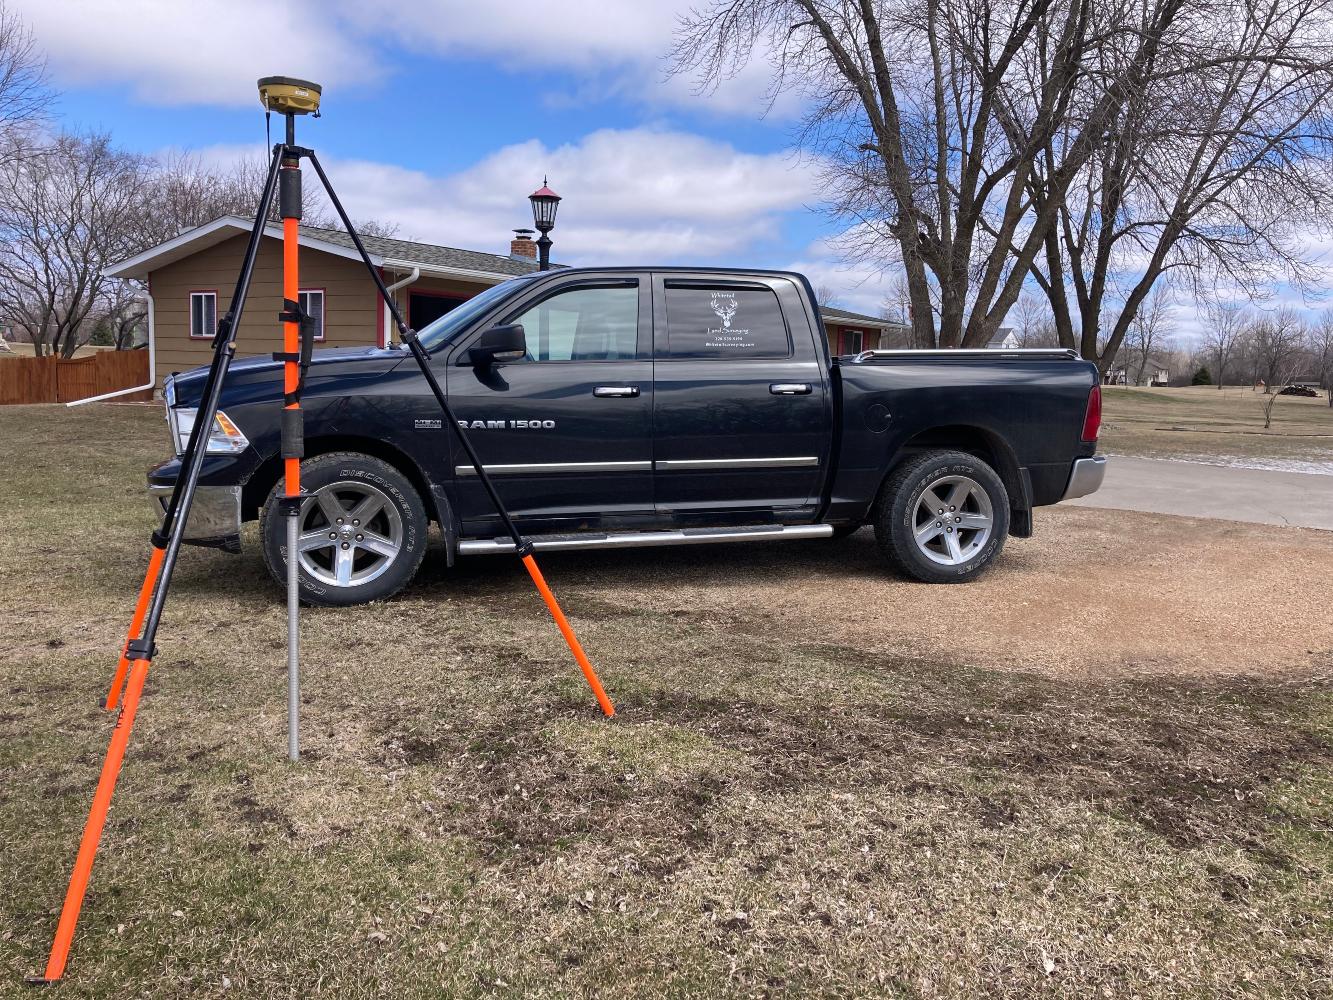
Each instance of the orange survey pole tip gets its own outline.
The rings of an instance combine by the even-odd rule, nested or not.
[[[598,703],[607,719],[615,716],[615,709],[605,692],[596,673],[547,584],[532,554],[524,554],[522,561],[548,608],[558,628],[565,639]]]
[[[152,548],[149,562],[131,621],[126,642],[122,649],[105,704],[106,711],[114,711],[119,701],[120,693],[128,671],[130,661],[128,655],[129,643],[138,638],[154,591],[156,586],[166,549],[155,544]]]

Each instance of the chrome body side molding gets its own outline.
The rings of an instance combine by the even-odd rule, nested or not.
[[[653,464],[649,461],[623,461],[619,462],[594,462],[485,465],[486,471],[492,475],[525,475],[529,474],[651,471]],[[461,476],[476,476],[476,471],[471,464],[455,466],[455,474]]]
[[[656,470],[722,470],[732,468],[780,468],[813,467],[819,464],[818,456],[795,456],[789,457],[702,459],[643,461],[513,464],[485,465],[486,471],[492,475],[537,475],[542,474],[639,472]],[[470,465],[456,465],[455,474],[461,476],[476,476],[475,469]]]
[[[793,457],[698,459],[668,460],[659,460],[654,464],[658,470],[719,470],[733,468],[779,468],[812,467],[819,465],[818,456],[797,456]]]

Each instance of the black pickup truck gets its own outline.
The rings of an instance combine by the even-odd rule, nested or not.
[[[918,580],[940,583],[970,580],[995,559],[1008,535],[1031,535],[1034,508],[1096,491],[1106,460],[1095,454],[1100,418],[1100,383],[1094,366],[1063,350],[875,351],[831,359],[810,284],[799,274],[767,270],[564,269],[513,279],[486,290],[418,333],[450,402],[521,530],[542,550],[840,537],[870,523],[886,561]],[[439,524],[446,559],[514,551],[486,494],[408,350],[391,348],[316,352],[305,390],[306,432],[302,482],[310,494],[302,516],[299,554],[304,598],[314,604],[343,605],[385,598],[409,583],[425,555],[429,523]],[[279,426],[282,365],[263,358],[233,364],[213,427],[187,538],[239,552],[241,523],[258,518],[265,562],[283,580],[286,538],[275,500],[280,489]],[[188,436],[205,378],[203,370],[172,376],[164,389],[177,454]],[[149,472],[149,490],[162,504],[181,468],[177,457]]]

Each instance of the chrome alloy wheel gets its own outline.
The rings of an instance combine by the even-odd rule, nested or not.
[[[403,541],[403,522],[395,504],[383,492],[365,483],[353,481],[340,481],[321,487],[303,502],[298,550],[301,568],[311,577],[329,586],[354,587],[376,580],[391,566],[401,550]]]
[[[979,483],[965,476],[951,475],[938,478],[921,494],[917,502],[913,525],[915,543],[921,552],[933,562],[954,567],[966,563],[982,550],[990,538],[993,524],[993,510],[989,496]]]

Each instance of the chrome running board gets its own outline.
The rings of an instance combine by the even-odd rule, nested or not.
[[[554,551],[605,548],[625,548],[727,542],[780,541],[832,537],[833,525],[765,525],[722,528],[693,528],[651,531],[611,533],[579,533],[529,536],[535,548],[544,551]],[[458,546],[458,555],[480,555],[513,553],[515,549],[512,539],[506,538],[461,540]]]

